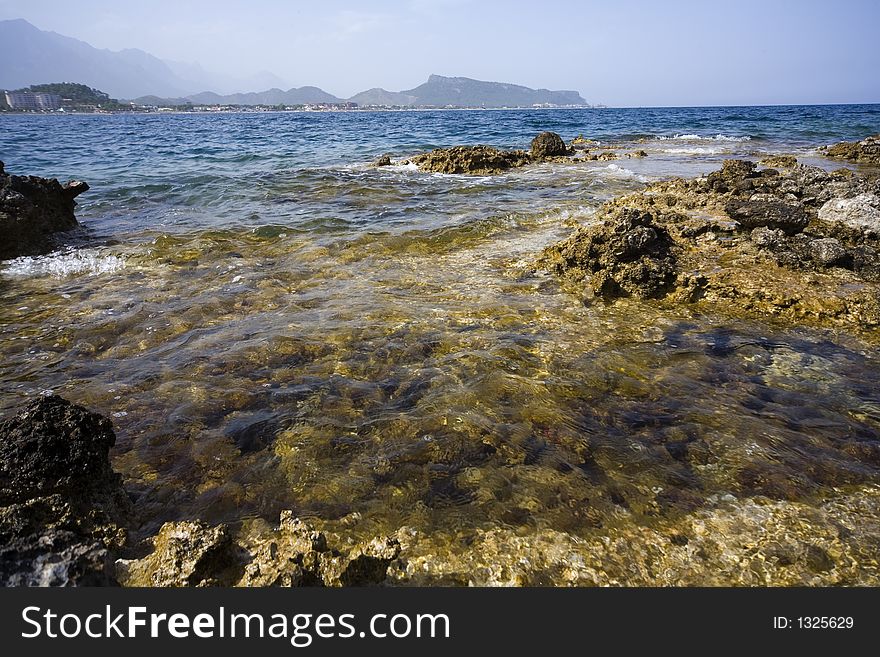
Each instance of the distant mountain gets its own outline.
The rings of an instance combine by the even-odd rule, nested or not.
[[[289,105],[321,103],[339,103],[345,101],[311,85],[298,88],[292,88],[286,91],[276,88],[267,91],[224,95],[211,92],[204,92],[188,96],[188,100],[195,104],[216,105]]]
[[[379,88],[374,88],[357,94],[348,100],[362,106],[410,106],[416,104],[417,97],[401,92],[392,92]]]
[[[82,41],[51,32],[40,30],[23,19],[0,21],[0,89],[16,89],[35,84],[71,81],[102,89],[115,98],[132,98],[149,94],[165,97],[187,95],[202,89],[211,88],[220,90],[249,88],[248,82],[206,72],[198,65],[164,61],[142,50],[132,49],[117,51],[97,49]],[[275,76],[263,72],[250,81],[253,89],[280,82]]]
[[[413,89],[400,92],[389,92],[383,89],[372,89],[358,94],[350,99],[360,105],[394,105],[448,107],[527,107],[544,104],[557,105],[584,105],[588,103],[575,91],[553,91],[545,89],[535,89],[513,84],[481,81],[463,77],[447,77],[431,74],[426,82]]]

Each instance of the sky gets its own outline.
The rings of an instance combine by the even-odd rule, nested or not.
[[[316,1],[278,0],[152,0],[144,2],[95,1],[0,0],[0,19],[23,18],[40,28],[80,39],[102,49],[138,48],[164,59],[200,63],[205,69],[243,78],[267,69],[293,86],[314,85],[343,98],[374,86],[396,91],[417,87],[431,73],[521,84],[536,88],[575,89],[589,102],[618,106],[671,106],[880,102],[880,46],[876,37],[880,19],[880,0],[665,0],[652,2],[628,0],[535,1],[457,0],[324,0]]]

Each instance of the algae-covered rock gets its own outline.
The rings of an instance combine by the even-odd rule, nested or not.
[[[227,525],[210,526],[200,521],[166,522],[153,541],[155,550],[143,560],[134,562],[120,562],[120,579],[125,584],[131,586],[185,587],[218,586],[228,584],[234,579],[237,562],[237,548]]]
[[[418,166],[421,171],[451,174],[471,174],[486,175],[502,173],[512,168],[524,166],[532,161],[530,155],[523,151],[504,151],[488,146],[458,146],[450,148],[440,149],[412,157],[410,161]]]
[[[831,173],[815,167],[799,166],[787,170],[759,169],[748,160],[727,160],[720,170],[701,178],[653,183],[643,191],[608,201],[595,216],[600,225],[579,228],[570,238],[546,250],[538,262],[574,285],[577,290],[610,298],[626,296],[661,299],[665,304],[692,303],[737,316],[778,316],[796,324],[845,325],[861,332],[880,325],[880,235],[878,228],[880,182],[842,169]],[[650,227],[662,239],[652,244],[660,250],[651,250],[628,262],[626,249],[612,240],[608,225],[618,225],[622,211],[641,213],[651,217]],[[621,234],[629,231],[621,225]]]
[[[553,132],[545,131],[536,136],[532,141],[530,152],[533,159],[541,159],[549,157],[563,156],[568,154],[568,150],[561,136]]]
[[[400,555],[400,545],[394,537],[378,537],[365,542],[349,543],[345,548],[330,546],[327,535],[285,510],[277,527],[235,534],[227,525],[210,526],[202,522],[167,522],[154,539],[152,552],[142,559],[118,562],[119,581],[128,586],[166,586],[175,587],[231,585],[242,586],[368,586],[381,584],[385,581],[388,567]]]
[[[587,280],[593,294],[604,299],[632,296],[643,298],[655,298],[665,295],[673,285],[676,277],[676,260],[672,250],[672,239],[664,227],[657,225],[650,213],[630,208],[623,208],[607,216],[602,224],[581,229],[569,239],[544,253],[546,261],[555,271]]]
[[[843,159],[862,164],[876,165],[880,165],[880,135],[875,135],[856,142],[840,142],[836,144],[823,147],[820,151],[829,157]]]
[[[760,160],[760,163],[766,167],[775,168],[785,168],[789,169],[797,166],[797,158],[790,155],[777,155],[766,157]]]
[[[54,586],[114,584],[112,553],[124,543],[126,536],[124,527],[130,508],[130,502],[121,486],[120,479],[110,466],[108,452],[116,440],[109,420],[56,396],[46,396],[32,402],[18,415],[0,423],[0,583],[5,585]]]
[[[79,225],[74,214],[75,198],[90,187],[83,181],[72,181],[62,184],[55,179],[47,179],[34,176],[19,176],[6,173],[0,161],[0,260],[26,255],[35,255],[47,252],[54,244],[53,237],[56,233],[71,230]]]
[[[403,527],[398,533],[405,555],[390,568],[390,580],[399,585],[544,586],[775,586],[879,585],[880,581],[880,553],[876,538],[880,525],[880,490],[874,487],[828,498],[816,508],[801,503],[760,498],[740,499],[730,495],[717,496],[708,507],[675,518],[653,522],[650,526],[624,521],[583,536],[542,528],[526,533],[506,528],[479,530],[472,535],[443,533],[427,534]]]

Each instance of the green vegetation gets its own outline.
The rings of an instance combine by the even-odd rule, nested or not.
[[[110,98],[109,94],[82,84],[64,82],[58,83],[36,84],[16,91],[22,92],[49,93],[60,95],[63,100],[63,106],[68,109],[77,109],[86,106],[92,106],[107,110],[129,109],[128,105],[120,104],[118,100]]]

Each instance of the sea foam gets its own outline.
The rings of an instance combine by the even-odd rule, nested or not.
[[[0,271],[5,276],[17,278],[49,277],[62,278],[78,274],[90,274],[95,275],[112,273],[123,269],[126,265],[125,260],[115,255],[103,254],[95,249],[83,249],[75,250],[69,249],[62,251],[57,251],[44,256],[27,256],[14,259],[5,263]]]
[[[751,140],[751,136],[730,136],[722,134],[718,134],[714,136],[704,136],[693,134],[677,134],[672,136],[657,135],[655,138],[661,141],[698,141],[733,142],[746,142]]]

